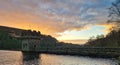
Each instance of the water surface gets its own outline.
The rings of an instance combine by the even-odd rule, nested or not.
[[[84,57],[80,56],[76,56],[62,55],[47,54],[23,54],[19,51],[6,51],[0,50],[0,65],[118,65],[118,61],[114,59],[97,58]]]

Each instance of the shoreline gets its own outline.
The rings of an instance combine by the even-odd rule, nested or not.
[[[113,54],[107,53],[109,54],[99,53],[93,53],[79,52],[71,52],[57,51],[21,51],[24,53],[31,53],[29,54],[33,53],[38,54],[42,53],[51,54],[61,55],[65,55],[78,56],[87,56],[92,57],[105,58],[118,58],[119,56],[120,55]]]
[[[120,65],[120,56],[116,56],[108,55],[102,54],[104,55],[100,54],[83,54],[85,53],[78,54],[72,53],[68,53],[58,52],[60,53],[56,52],[52,52],[48,51],[50,52],[47,51],[35,52],[30,51],[32,52],[23,51],[15,50],[0,50],[0,52],[20,52],[24,54],[28,53],[29,54],[43,54],[41,53],[48,54],[52,54],[59,55],[63,55],[76,56],[81,56],[95,58],[112,58],[118,60],[118,64]]]

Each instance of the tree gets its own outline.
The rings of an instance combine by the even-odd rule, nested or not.
[[[119,22],[120,24],[120,0],[116,0],[116,1],[112,3],[111,7],[109,9],[109,16],[113,18],[111,19],[115,18],[116,22]]]
[[[90,37],[91,38],[87,41],[91,41],[95,40],[95,37],[94,36]]]
[[[39,31],[38,30],[38,34],[41,35],[41,32]]]
[[[120,47],[120,0],[115,0],[111,5],[111,7],[109,9],[109,17],[111,17],[109,21],[108,22],[117,25],[114,27],[113,28],[110,33],[108,33],[105,37],[102,35],[100,36],[98,35],[95,40],[91,40],[93,39],[91,37],[86,44],[86,45],[90,46],[99,47]]]
[[[109,9],[109,17],[111,17],[109,21],[107,22],[113,23],[117,26],[113,28],[116,29],[120,29],[120,0],[115,0],[115,3],[114,1]]]
[[[97,34],[96,39],[99,39],[104,38],[104,35],[98,35]]]

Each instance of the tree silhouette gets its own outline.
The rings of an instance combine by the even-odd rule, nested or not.
[[[105,37],[102,35],[99,36],[99,35],[95,38],[97,39],[91,40],[91,37],[89,40],[86,45],[96,47],[120,47],[120,0],[115,0],[111,5],[111,7],[109,9],[109,14],[110,20],[108,22],[117,25],[114,27],[113,28],[110,33],[108,33]]]
[[[109,9],[109,16],[113,18],[111,19],[115,21],[115,22],[119,22],[120,24],[120,0],[116,0],[116,1],[112,3],[111,7]]]
[[[109,9],[109,14],[110,20],[107,22],[111,23],[113,23],[117,26],[113,27],[114,30],[119,30],[120,28],[120,0],[115,0],[115,3],[114,1]]]

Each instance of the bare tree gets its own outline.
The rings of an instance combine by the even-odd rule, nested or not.
[[[114,1],[109,9],[109,17],[111,17],[109,21],[107,22],[114,23],[116,24],[116,26],[115,28],[117,29],[120,29],[120,0],[115,0],[115,3]]]
[[[113,17],[111,18],[117,21],[120,21],[120,0],[116,0],[116,1],[112,3],[111,7],[109,9],[109,17]]]

